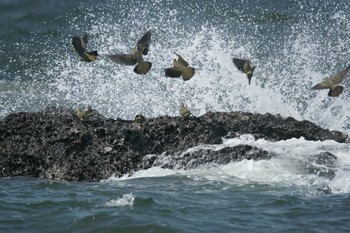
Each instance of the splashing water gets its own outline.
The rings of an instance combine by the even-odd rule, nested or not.
[[[22,74],[16,75],[17,84],[21,86],[22,93],[15,92],[14,96],[2,93],[1,112],[2,117],[12,111],[27,110],[38,110],[49,104],[57,104],[73,107],[89,105],[108,116],[129,119],[139,113],[152,117],[163,115],[177,115],[179,103],[184,102],[196,116],[209,111],[246,111],[263,113],[267,112],[313,121],[325,127],[350,132],[350,106],[345,103],[350,95],[346,88],[343,94],[338,98],[328,98],[326,91],[310,91],[310,87],[321,81],[323,76],[334,74],[347,65],[347,46],[349,42],[349,23],[348,5],[342,2],[334,7],[333,12],[326,12],[322,9],[332,3],[325,1],[312,8],[312,2],[302,3],[289,2],[287,6],[279,7],[278,3],[256,6],[239,2],[229,3],[222,1],[195,3],[172,1],[163,2],[157,1],[142,2],[135,1],[111,1],[107,3],[81,5],[76,12],[67,14],[69,27],[61,29],[60,41],[55,37],[48,36],[40,42],[46,44],[40,53],[42,61],[40,69],[24,68]],[[145,58],[153,63],[151,71],[143,77],[133,73],[132,68],[112,63],[105,55],[129,51],[146,30],[153,30],[150,54]],[[85,31],[91,34],[87,50],[98,50],[100,56],[96,62],[88,63],[80,62],[76,54],[70,50],[70,35],[81,33]],[[179,79],[172,79],[164,77],[164,68],[170,67],[175,52],[180,54],[197,70],[194,78],[186,82]],[[250,58],[258,65],[250,86],[245,76],[235,68],[232,62],[232,56]],[[34,40],[30,40],[27,44],[17,45],[26,51],[37,47]]]

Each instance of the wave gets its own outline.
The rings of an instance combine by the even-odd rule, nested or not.
[[[321,190],[334,193],[348,193],[350,189],[348,180],[350,176],[350,157],[349,159],[350,147],[348,144],[341,144],[331,140],[325,141],[308,141],[304,139],[291,139],[283,141],[271,142],[263,139],[255,140],[252,135],[242,135],[242,137],[225,140],[221,145],[204,145],[188,149],[187,153],[192,150],[198,150],[198,148],[207,149],[218,150],[224,147],[231,147],[239,145],[251,145],[265,150],[270,154],[274,154],[273,159],[256,161],[252,160],[244,160],[223,165],[218,165],[214,163],[204,165],[194,169],[173,169],[161,168],[162,165],[145,170],[138,171],[133,174],[117,178],[114,176],[105,181],[121,181],[131,179],[138,179],[154,177],[175,176],[183,176],[195,179],[199,178],[209,180],[223,182],[236,185],[244,185],[253,183],[277,186],[298,187],[301,189],[307,189],[309,193],[316,192]],[[164,163],[167,163],[166,158],[163,158]],[[169,156],[170,161],[173,158]]]
[[[94,5],[80,5],[78,15],[67,14],[70,26],[58,36],[61,41],[57,43],[58,38],[51,35],[40,41],[45,44],[39,46],[30,40],[23,46],[24,50],[44,48],[40,53],[40,59],[45,59],[39,69],[33,69],[30,65],[23,67],[24,73],[16,75],[16,82],[29,79],[41,92],[39,99],[36,91],[29,96],[15,95],[2,101],[2,115],[18,110],[42,108],[48,104],[55,105],[64,105],[73,107],[90,105],[106,115],[128,119],[139,113],[152,117],[162,115],[177,115],[178,103],[185,102],[195,116],[210,111],[246,111],[262,113],[268,112],[297,118],[310,120],[328,128],[350,132],[350,107],[346,103],[350,95],[346,88],[340,98],[328,98],[325,92],[310,91],[310,87],[321,80],[323,76],[333,74],[347,65],[347,46],[349,42],[349,19],[345,8],[337,7],[326,13],[327,1],[316,4],[315,10],[305,5],[293,3],[285,7],[275,8],[263,5],[251,6],[251,12],[245,4],[232,5],[219,1],[212,3],[206,2],[183,5],[174,1],[163,3],[152,1],[142,5],[140,1],[112,2]],[[154,65],[150,73],[144,76],[135,75],[130,68],[114,64],[106,58],[106,54],[129,51],[144,32],[149,29],[153,31],[151,50],[148,58]],[[89,48],[98,50],[101,55],[96,62],[87,64],[80,62],[77,56],[70,49],[70,35],[85,32],[91,34]],[[187,82],[165,78],[163,69],[170,65],[176,51],[190,62],[197,70],[195,77]],[[231,60],[233,56],[250,58],[258,65],[251,86],[244,77],[233,65]]]

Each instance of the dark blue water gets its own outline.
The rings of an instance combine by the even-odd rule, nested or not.
[[[251,1],[173,1],[127,1],[0,0],[0,118],[17,111],[38,111],[49,105],[61,105],[75,108],[90,105],[108,117],[131,119],[139,112],[149,117],[163,115],[177,115],[179,102],[185,102],[195,116],[210,111],[246,111],[262,113],[268,112],[312,121],[324,127],[350,133],[349,78],[344,81],[345,91],[337,98],[327,98],[327,91],[310,91],[311,87],[327,76],[334,74],[349,65],[350,23],[350,2],[346,0],[336,1],[255,0]],[[278,142],[254,141],[247,136],[226,144],[252,144],[277,155],[272,161],[243,161],[223,166],[210,165],[191,171],[155,169],[135,174],[131,178],[115,179],[98,183],[71,183],[14,177],[0,180],[0,232],[261,232],[347,232],[349,228],[350,146],[331,142],[308,142],[301,138]],[[137,76],[130,68],[111,63],[105,55],[120,52],[128,52],[147,29],[153,31],[152,42],[147,59],[153,62],[152,70],[145,76]],[[176,51],[197,69],[194,78],[187,82],[164,78],[164,68],[169,67]],[[93,63],[81,63],[71,47],[71,36],[88,32],[90,36],[88,48],[99,52],[99,58]],[[251,59],[257,65],[251,86],[230,60],[235,56]],[[320,166],[306,156],[326,151],[332,152],[338,159],[337,164]],[[321,169],[323,173],[334,172],[334,176],[321,176],[317,169]]]
[[[346,232],[349,227],[348,207],[350,203],[349,195],[325,195],[305,196],[293,187],[276,187],[254,183],[246,184],[229,184],[224,182],[173,176],[160,178],[144,178],[126,181],[102,183],[69,183],[19,178],[2,180],[1,202],[1,232],[241,232],[245,231],[252,232]]]

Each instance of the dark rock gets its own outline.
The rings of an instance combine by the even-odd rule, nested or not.
[[[306,156],[307,160],[304,164],[305,170],[307,174],[312,174],[325,178],[332,180],[335,176],[337,161],[337,157],[333,154],[329,152],[323,152],[314,155]]]
[[[264,114],[255,114],[242,112],[222,113],[215,113],[208,113],[202,116],[203,120],[209,123],[214,122],[220,125],[224,125],[226,130],[229,132],[232,137],[235,137],[242,134],[252,134],[256,139],[263,138],[274,141],[285,140],[292,138],[298,138],[303,137],[307,140],[317,141],[318,140],[328,140],[326,139],[334,140],[341,143],[347,142],[349,136],[338,131],[330,131],[322,128],[309,121],[298,121],[291,117],[285,118],[278,115],[273,115],[268,113]]]
[[[272,158],[272,155],[261,149],[248,145],[240,145],[233,147],[226,147],[219,150],[198,148],[187,151],[168,151],[158,156],[156,155],[151,155],[145,156],[141,164],[142,169],[158,166],[163,168],[176,169],[192,169],[205,166],[210,164],[210,167],[214,165],[222,165],[227,164],[233,161],[240,161],[244,159],[253,160],[269,159]]]
[[[200,117],[191,117],[187,118],[162,116],[157,118],[149,119],[142,123],[118,119],[107,119],[92,108],[85,111],[74,111],[70,109],[50,107],[40,112],[28,113],[23,112],[11,114],[0,121],[0,177],[17,176],[28,176],[61,180],[76,181],[96,181],[108,178],[114,174],[118,176],[157,165],[168,167],[180,167],[187,169],[198,167],[207,163],[222,164],[241,159],[269,159],[272,155],[258,148],[242,145],[215,151],[202,149],[197,152],[186,152],[186,150],[200,145],[215,144],[220,144],[223,137],[233,137],[245,134],[252,134],[256,138],[264,138],[268,140],[285,140],[293,137],[298,138],[303,137],[308,140],[323,140],[330,139],[341,143],[347,141],[347,135],[337,131],[329,131],[307,121],[297,121],[292,118],[285,118],[269,114],[254,114],[241,112],[221,113],[208,113]],[[159,163],[164,156],[168,156],[169,163]]]

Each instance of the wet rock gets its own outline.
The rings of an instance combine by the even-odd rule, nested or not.
[[[307,174],[312,174],[325,178],[332,180],[335,176],[336,169],[335,168],[337,164],[337,157],[333,154],[329,152],[321,152],[321,153],[313,155],[307,156],[307,160],[304,166]]]
[[[207,163],[222,164],[243,159],[268,159],[272,156],[264,151],[254,147],[242,145],[216,151],[203,149],[196,151],[185,152],[190,148],[202,145],[220,144],[223,137],[234,137],[244,134],[252,134],[256,139],[261,138],[275,141],[303,137],[308,140],[324,140],[331,139],[342,143],[347,140],[347,135],[337,131],[329,131],[307,121],[297,121],[292,118],[285,118],[269,114],[256,114],[240,112],[222,113],[208,113],[202,116],[185,118],[164,116],[146,120],[140,123],[127,120],[106,118],[96,111],[90,108],[78,111],[70,109],[50,107],[40,112],[22,112],[10,114],[0,121],[0,177],[17,176],[26,176],[73,181],[96,181],[108,178],[114,174],[118,176],[157,165],[168,167],[178,167],[189,169],[204,165]],[[167,156],[170,162],[166,164],[160,162],[162,157]]]
[[[273,115],[268,113],[264,114],[255,114],[242,112],[220,113],[214,112],[216,113],[208,113],[202,116],[202,119],[208,123],[213,122],[220,125],[224,125],[226,130],[229,132],[231,137],[235,137],[244,134],[252,134],[256,139],[263,138],[274,141],[285,140],[292,138],[298,138],[303,137],[307,140],[311,140],[315,141],[319,140],[323,141],[328,139],[343,143],[347,142],[348,137],[349,136],[338,131],[332,131],[324,129],[309,121],[298,121],[292,117],[284,118],[279,115]]]
[[[141,168],[149,168],[154,166],[158,166],[163,168],[176,169],[192,169],[201,167],[206,166],[211,167],[217,165],[222,165],[227,164],[233,161],[240,161],[245,159],[250,160],[255,160],[268,159],[272,158],[272,155],[265,151],[259,148],[254,147],[249,145],[239,145],[234,147],[226,147],[219,150],[209,148],[205,149],[200,147],[195,149],[191,149],[188,151],[168,151],[158,156],[156,155],[145,156],[141,164]]]

